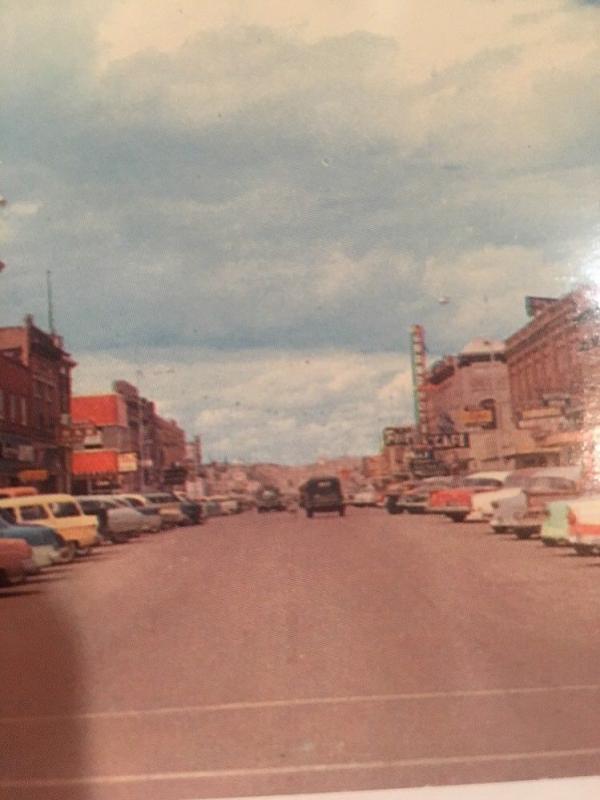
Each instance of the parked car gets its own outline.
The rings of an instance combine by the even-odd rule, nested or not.
[[[408,479],[404,481],[391,484],[386,488],[385,499],[385,507],[388,513],[393,514],[399,514],[405,511],[402,501],[403,495],[417,486],[419,481]]]
[[[204,515],[202,503],[189,497],[183,492],[178,490],[174,490],[173,493],[180,502],[182,511],[190,520],[192,524],[199,525],[204,523]]]
[[[465,520],[470,522],[490,522],[494,516],[498,503],[519,496],[530,477],[535,474],[538,468],[521,468],[510,473],[506,479],[502,488],[474,494],[471,499],[471,509]]]
[[[517,494],[504,499],[494,504],[494,516],[491,521],[492,529],[497,532],[514,532],[518,538],[525,539],[540,533],[547,502],[577,496],[580,492],[580,482],[581,471],[579,467],[546,467],[537,469],[527,479]]]
[[[308,518],[312,518],[315,512],[337,512],[340,516],[344,516],[345,512],[345,505],[340,480],[336,477],[325,476],[312,478],[305,482],[301,488],[302,505]]]
[[[477,493],[496,490],[502,487],[510,475],[510,471],[480,471],[464,477],[457,486],[440,489],[430,494],[427,510],[430,513],[441,513],[448,517],[454,522],[462,522],[467,518],[472,508],[472,499]]]
[[[571,501],[567,501],[567,515],[569,543],[578,555],[600,555],[600,495],[592,494],[588,496],[583,496]]]
[[[561,546],[570,544],[569,519],[570,504],[578,498],[571,498],[552,501],[547,504],[544,518],[541,526],[540,537],[543,544],[547,546]]]
[[[73,496],[66,494],[48,494],[17,497],[0,500],[0,507],[4,517],[14,523],[40,525],[54,529],[61,542],[61,562],[71,562],[76,555],[87,555],[98,542],[99,538],[96,516],[85,515]]]
[[[433,476],[435,477],[426,478],[418,483],[411,489],[404,493],[397,503],[397,507],[399,507],[411,514],[419,514],[427,511],[431,494],[438,490],[455,486],[458,482],[457,477],[447,476]]]
[[[221,495],[211,498],[220,505],[221,515],[232,515],[240,513],[241,508],[236,498],[226,495]]]
[[[28,573],[34,569],[32,549],[23,539],[0,539],[0,588],[4,588],[14,586],[24,582]]]
[[[286,505],[285,500],[278,488],[274,487],[265,487],[257,492],[256,497],[256,509],[258,513],[265,513],[273,511],[286,511]]]
[[[0,516],[0,539],[19,539],[24,541],[32,548],[32,560],[36,570],[58,563],[61,559],[61,542],[55,531],[49,527],[33,525],[16,525],[8,522]]]
[[[224,513],[222,506],[218,499],[213,497],[205,497],[202,502],[204,515],[206,518],[211,517],[222,516]]]
[[[378,494],[373,486],[367,486],[359,489],[354,495],[352,503],[355,507],[376,507],[379,498]]]
[[[142,531],[153,533],[159,532],[164,526],[163,518],[160,512],[160,507],[149,501],[144,495],[132,493],[122,493],[111,496],[118,503],[122,503],[127,505],[140,513],[144,517]]]
[[[95,515],[98,520],[98,527],[100,535],[103,539],[117,543],[123,543],[128,541],[130,537],[137,536],[142,532],[145,522],[145,518],[140,512],[124,503],[119,503],[117,499],[111,496],[91,495],[89,496],[81,496],[77,498],[82,508],[86,514]]]
[[[5,499],[15,497],[27,496],[34,495],[39,493],[36,488],[28,486],[19,486],[17,487],[4,487],[0,488],[0,499]]]
[[[175,527],[190,524],[190,519],[183,511],[179,500],[172,492],[151,492],[144,495],[148,501],[158,507],[165,527]]]

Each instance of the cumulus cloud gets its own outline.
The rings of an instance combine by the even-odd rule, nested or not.
[[[88,364],[92,353],[166,353],[175,364],[194,347],[219,354],[229,365],[240,351],[279,352],[294,365],[299,354],[362,353],[366,363],[386,352],[406,358],[409,324],[424,323],[431,350],[452,352],[477,335],[505,336],[523,322],[524,294],[561,294],[597,260],[600,171],[596,151],[600,130],[600,12],[595,4],[565,0],[542,0],[525,10],[522,0],[374,3],[306,0],[290,5],[232,0],[216,4],[165,1],[65,2],[62,16],[49,1],[29,6],[9,0],[0,11],[5,40],[0,62],[13,79],[1,88],[0,123],[4,134],[0,183],[12,206],[0,212],[3,272],[0,312],[8,324],[29,311],[45,319],[45,270],[53,270],[56,318],[70,348]],[[317,371],[305,374],[302,387],[288,369],[285,393],[256,372],[247,388],[307,408],[331,381]],[[258,429],[238,415],[226,435],[247,453]],[[365,442],[350,422],[364,413],[359,403],[339,417],[348,420],[348,441]],[[394,376],[373,385],[378,405],[394,387]],[[339,386],[353,385],[353,369],[337,361]],[[323,422],[312,414],[305,431],[317,441]],[[331,389],[328,402],[341,410],[345,392]],[[281,431],[299,416],[277,418]],[[222,408],[231,408],[231,399],[223,389]],[[326,418],[339,439],[335,414]],[[452,298],[446,307],[436,302],[441,295]],[[183,410],[190,426],[199,421]]]
[[[107,353],[80,357],[75,376],[75,392],[81,394],[109,391],[116,376],[137,383],[144,394],[155,399],[159,413],[178,419],[188,430],[202,433],[205,453],[210,457],[268,461],[310,461],[322,453],[358,455],[379,450],[382,427],[409,420],[412,400],[410,367],[406,356],[386,353],[365,354],[331,351],[318,353],[304,352],[248,351],[244,355],[195,349],[179,351],[175,358],[172,351],[149,351],[117,357]],[[137,373],[141,363],[144,367],[141,380]]]

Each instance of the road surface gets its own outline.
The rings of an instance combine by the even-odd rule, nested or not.
[[[75,800],[188,800],[192,798],[477,782],[600,773],[600,638],[598,634],[600,560],[578,558],[566,550],[488,533],[483,525],[456,525],[440,517],[390,516],[378,509],[351,509],[345,518],[327,514],[311,520],[287,512],[213,519],[207,525],[150,536],[126,545],[102,548],[88,559],[56,569],[0,596],[0,798]]]

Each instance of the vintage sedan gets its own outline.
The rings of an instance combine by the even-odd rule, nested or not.
[[[458,486],[441,489],[431,494],[427,510],[431,513],[443,514],[448,517],[454,522],[462,522],[467,518],[472,509],[472,497],[478,493],[497,490],[503,486],[510,475],[510,471],[482,471],[471,474],[462,479]]]
[[[600,555],[600,494],[591,494],[576,499],[567,503],[568,539],[570,544],[578,555]]]
[[[81,496],[77,498],[82,508],[86,514],[92,514],[97,517],[99,533],[103,539],[117,543],[126,542],[132,536],[138,536],[144,527],[144,517],[135,509],[124,503],[120,503],[117,498],[110,496],[91,495],[87,496]]]
[[[139,512],[144,518],[143,531],[154,533],[159,532],[165,525],[160,511],[160,507],[149,500],[143,495],[132,493],[122,493],[111,496],[119,503],[124,503]]]
[[[578,501],[580,498],[574,497],[547,502],[545,516],[541,526],[540,537],[542,542],[545,546],[552,547],[569,545],[572,543],[571,538],[569,521],[571,504]],[[600,500],[600,496],[596,497]]]
[[[54,530],[49,527],[33,525],[18,525],[9,523],[0,516],[0,539],[19,539],[24,541],[32,548],[32,560],[35,572],[42,568],[50,566],[61,561],[61,541]]]
[[[465,520],[470,522],[490,522],[494,516],[499,503],[520,496],[525,485],[536,470],[535,468],[521,468],[510,473],[500,489],[482,492],[474,494],[471,499],[471,509]]]
[[[411,489],[406,492],[402,496],[396,503],[396,507],[412,514],[420,514],[425,513],[428,509],[431,494],[439,490],[453,487],[458,485],[458,478],[449,476],[437,476],[424,479]]]
[[[163,526],[168,528],[172,527],[183,526],[191,524],[191,520],[184,512],[181,507],[181,502],[173,493],[165,491],[161,492],[144,493],[148,501],[158,507],[163,521]]]
[[[0,542],[0,587],[3,588],[14,586],[24,582],[28,573],[35,571],[34,566],[32,549],[23,539],[2,539]]]
[[[495,504],[495,515],[491,522],[492,529],[498,532],[514,532],[519,539],[527,539],[540,533],[546,510],[547,504],[553,501],[570,498],[578,495],[581,490],[580,482],[581,472],[580,467],[547,467],[540,468],[526,480],[518,495],[506,499]]]

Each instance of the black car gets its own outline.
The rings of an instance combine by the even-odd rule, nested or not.
[[[340,482],[337,477],[324,476],[310,479],[301,487],[301,505],[305,510],[307,517],[312,518],[315,512],[338,512],[340,516],[344,516],[345,512],[345,508],[344,499]]]

